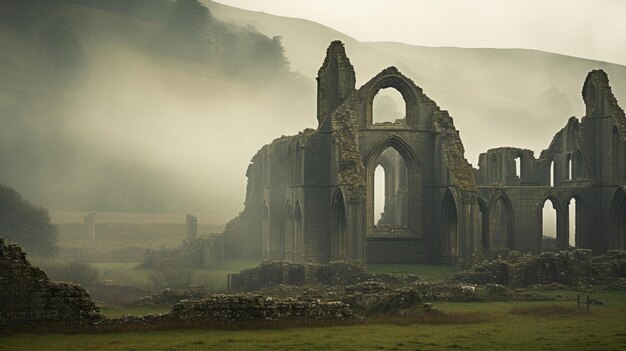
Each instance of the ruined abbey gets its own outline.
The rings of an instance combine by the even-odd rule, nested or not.
[[[464,157],[464,148],[451,116],[427,96],[416,84],[393,67],[385,69],[360,88],[355,88],[355,73],[341,42],[332,42],[317,78],[317,129],[307,129],[294,136],[282,137],[263,147],[252,159],[247,171],[248,183],[244,211],[228,224],[224,233],[226,255],[259,257],[283,260],[325,262],[341,259],[365,262],[413,263],[463,262],[478,252],[488,257],[509,250],[542,252],[542,208],[551,205],[556,211],[556,247],[562,249],[572,246],[591,249],[595,252],[626,248],[626,118],[612,93],[604,71],[589,72],[581,93],[587,109],[581,120],[572,116],[537,159],[530,150],[507,147],[492,149],[480,155],[478,168],[473,168]],[[373,99],[383,88],[394,88],[401,94],[405,104],[406,117],[395,122],[373,123]],[[379,220],[374,208],[374,174],[377,166],[384,168],[384,212]],[[570,201],[576,201],[575,232],[569,229]]]

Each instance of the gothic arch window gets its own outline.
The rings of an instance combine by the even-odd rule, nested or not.
[[[332,213],[332,221],[331,252],[336,258],[346,256],[347,252],[347,217],[344,197],[341,190],[337,189],[335,193],[331,209]]]
[[[395,124],[406,124],[406,104],[401,93],[396,89],[392,87],[384,88],[378,91],[373,100],[372,113],[372,124],[388,124],[390,123]]]
[[[375,114],[380,111],[377,106],[375,110],[374,100],[377,100],[376,106],[380,103],[379,99],[385,95],[390,96],[392,100],[383,98],[384,100],[393,101],[396,108],[396,117],[405,118],[397,125],[417,124],[417,93],[414,84],[395,69],[389,71],[383,72],[366,84],[369,88],[363,97],[367,102],[366,106],[365,125],[373,127],[380,127],[380,120],[375,119]],[[392,120],[387,120],[387,122],[395,122],[396,118]],[[391,107],[383,110],[395,110]],[[390,123],[386,123],[381,126],[387,126]],[[398,97],[397,93],[401,94]]]
[[[612,139],[612,156],[613,180],[619,182],[622,178],[622,169],[624,166],[622,163],[623,156],[621,153],[621,147],[620,147],[622,143],[617,126],[613,127],[611,141]]]
[[[481,237],[482,247],[485,249],[489,249],[489,212],[488,207],[485,201],[479,198],[478,200],[479,208],[479,225]]]
[[[540,220],[540,234],[541,251],[554,251],[560,249],[559,240],[559,235],[557,231],[558,230],[557,219],[559,215],[559,211],[557,206],[558,202],[554,197],[548,197],[541,205],[541,209],[539,210]]]
[[[443,200],[441,214],[441,246],[442,256],[447,257],[453,257],[459,255],[459,236],[458,213],[456,202],[450,190],[447,189]]]
[[[374,201],[366,201],[366,224],[367,228],[366,235],[370,237],[414,237],[421,233],[422,215],[422,202],[419,194],[422,190],[422,170],[412,149],[405,141],[394,135],[384,140],[371,150],[365,162],[366,180],[366,198],[371,199],[376,199],[376,193],[380,195],[383,190],[377,190],[375,186],[376,182],[375,168],[381,164],[385,167],[385,185],[393,184],[386,188],[385,204],[382,216],[375,212]]]
[[[585,177],[584,170],[585,170],[583,157],[581,152],[578,148],[574,153],[572,158],[571,165],[571,179],[581,179]]]
[[[507,250],[512,248],[513,234],[513,213],[510,201],[505,195],[501,194],[495,197],[491,202],[489,208],[489,246],[491,251],[500,251]]]
[[[612,248],[620,250],[626,249],[626,189],[620,187],[614,194],[610,211],[609,220],[610,231],[612,242]]]

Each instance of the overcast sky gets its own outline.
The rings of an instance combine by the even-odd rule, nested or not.
[[[345,33],[361,41],[395,41],[429,46],[491,47],[498,48],[531,48],[626,65],[626,0],[436,0],[231,0],[218,0],[218,2],[237,7],[284,16],[309,19]]]

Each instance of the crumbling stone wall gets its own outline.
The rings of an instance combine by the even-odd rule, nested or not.
[[[102,318],[97,307],[85,289],[75,284],[55,282],[50,281],[44,272],[38,268],[32,266],[26,258],[26,254],[17,245],[7,245],[0,237],[0,328],[13,328],[44,325],[82,325],[89,324]]]
[[[354,69],[341,42],[333,41],[328,48],[324,62],[318,73],[318,125],[316,130],[309,129],[295,136],[279,138],[262,148],[253,158],[247,172],[248,184],[244,211],[224,230],[227,252],[234,256],[246,256],[256,253],[267,259],[299,261],[309,260],[321,263],[344,259],[373,262],[441,262],[441,202],[447,189],[459,195],[457,240],[448,242],[458,248],[461,241],[469,244],[476,188],[472,168],[464,157],[464,149],[450,114],[441,109],[411,80],[394,67],[386,68],[357,90]],[[395,149],[400,156],[394,161],[406,163],[402,171],[406,179],[401,198],[394,210],[403,216],[402,229],[382,231],[377,236],[373,202],[373,173],[379,159],[388,148]],[[403,123],[372,123],[373,99],[380,90],[393,87],[400,92],[406,103],[406,117]],[[468,256],[471,250],[449,250],[458,256]]]
[[[503,199],[509,208],[501,215],[511,218],[507,234],[510,238],[507,249],[512,250],[537,252],[547,249],[542,246],[542,218],[541,211],[548,198],[556,211],[557,221],[556,245],[560,249],[566,249],[571,246],[590,249],[597,253],[609,250],[626,248],[626,205],[621,200],[626,193],[624,186],[626,182],[626,118],[611,89],[607,74],[600,70],[593,70],[587,75],[583,87],[582,94],[585,105],[585,116],[581,118],[571,117],[563,128],[555,134],[549,146],[536,159],[530,150],[508,147],[492,149],[480,155],[479,168],[475,172],[478,185],[478,194],[484,219],[477,230],[476,247],[488,252],[494,252],[489,243],[502,232],[489,224],[497,221],[493,208],[498,199]],[[572,201],[576,201],[576,213],[570,215],[568,206]],[[521,174],[516,174],[515,160],[519,156],[521,163]],[[575,231],[570,226],[569,215],[576,217]]]
[[[602,70],[588,73],[582,92],[587,114],[581,119],[571,117],[564,128],[557,132],[550,145],[536,158],[531,150],[511,147],[494,148],[480,155],[479,169],[473,169],[465,157],[463,144],[451,116],[426,95],[420,87],[394,67],[387,67],[359,88],[355,86],[355,72],[342,43],[334,40],[328,48],[325,59],[318,73],[317,130],[308,129],[295,136],[283,136],[264,146],[253,158],[247,171],[248,185],[244,211],[228,224],[224,234],[228,253],[232,256],[260,257],[277,260],[326,262],[345,259],[378,263],[408,263],[463,262],[469,260],[474,250],[481,250],[488,257],[507,250],[542,251],[541,209],[546,199],[552,200],[557,210],[557,247],[567,249],[572,235],[577,248],[588,248],[598,252],[626,248],[626,118],[612,92],[606,75]],[[374,209],[374,170],[388,148],[394,148],[401,157],[387,166],[403,161],[407,184],[402,193],[401,201],[393,205],[393,212],[408,214],[400,229],[376,228]],[[402,123],[373,123],[374,97],[385,88],[395,88],[404,98],[406,117]],[[570,235],[567,204],[576,198],[576,232]],[[520,175],[516,170],[516,158],[520,158]]]
[[[545,252],[537,255],[512,252],[505,258],[499,258],[478,263],[469,269],[456,275],[453,280],[466,283],[483,284],[499,284],[512,287],[525,287],[535,284],[547,284],[556,283],[571,286],[611,284],[622,278],[626,278],[626,251],[610,251],[600,256],[593,256],[591,250],[584,250],[580,249],[575,251]]]
[[[226,322],[256,320],[270,321],[288,318],[327,319],[355,318],[354,314],[346,304],[338,301],[331,302],[309,301],[290,299],[277,299],[257,294],[237,294],[235,295],[215,295],[196,301],[183,301],[173,306],[170,314],[171,318],[199,321],[222,321]]]
[[[195,216],[191,215],[186,215],[186,234],[179,248],[146,249],[140,268],[145,269],[150,269],[164,262],[168,264],[181,265],[193,268],[214,268],[218,266],[224,258],[224,238],[222,234],[214,234],[207,236],[197,236],[197,220]]]
[[[343,261],[333,261],[325,264],[311,263],[297,263],[286,261],[272,261],[266,260],[257,267],[244,270],[237,274],[229,274],[229,289],[235,291],[256,291],[280,285],[291,285],[300,286],[304,285],[345,286],[367,281],[372,279],[391,284],[400,284],[419,279],[416,275],[399,276],[388,274],[374,274],[365,272],[364,265]]]

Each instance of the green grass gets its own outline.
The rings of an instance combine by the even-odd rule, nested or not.
[[[102,280],[109,281],[114,284],[131,286],[149,290],[153,287],[150,278],[151,270],[144,270],[136,269],[140,262],[121,263],[117,261],[113,263],[92,263],[92,265],[100,270]],[[244,269],[257,266],[260,262],[258,260],[244,259],[226,259],[217,269],[204,269],[194,270],[191,284],[192,286],[203,287],[213,291],[224,291],[227,287],[227,275],[238,272]]]
[[[473,350],[624,350],[626,343],[626,292],[599,292],[590,294],[593,298],[607,300],[607,306],[592,306],[592,313],[575,312],[576,301],[546,302],[444,303],[434,305],[445,311],[468,311],[479,312],[486,317],[484,322],[465,324],[422,324],[400,325],[375,323],[362,325],[250,330],[202,330],[198,329],[167,331],[88,334],[20,334],[0,338],[0,350],[196,350],[411,350],[446,350],[450,349]],[[577,292],[571,292],[564,292],[575,296]]]
[[[433,281],[440,280],[453,275],[457,272],[454,267],[438,265],[414,264],[367,264],[366,267],[367,272],[372,273],[385,273],[408,274],[413,274],[417,275],[423,279]]]

